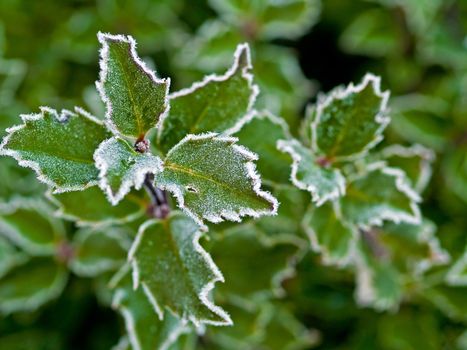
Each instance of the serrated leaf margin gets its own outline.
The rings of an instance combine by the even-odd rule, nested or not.
[[[166,84],[166,92],[164,102],[165,110],[159,117],[159,119],[155,125],[156,129],[160,127],[162,121],[168,113],[170,108],[169,98],[168,98],[170,86],[171,78],[157,78],[154,71],[148,68],[145,62],[141,59],[139,57],[136,50],[136,41],[131,35],[115,35],[108,33],[104,33],[99,31],[97,35],[101,48],[99,51],[99,66],[100,68],[99,79],[95,84],[100,96],[106,107],[105,120],[105,124],[114,135],[121,135],[117,127],[112,120],[112,104],[110,100],[106,95],[104,86],[107,79],[108,71],[109,46],[106,39],[128,43],[130,46],[130,55],[134,62],[142,69],[144,73],[148,75],[153,82],[157,84]]]
[[[230,135],[240,130],[241,128],[248,120],[252,118],[251,114],[253,113],[252,109],[259,94],[259,86],[253,83],[254,76],[250,71],[253,67],[251,61],[251,55],[250,48],[248,43],[241,43],[243,44],[238,44],[234,54],[234,61],[231,67],[222,75],[213,74],[207,75],[200,81],[193,83],[191,86],[172,93],[168,97],[169,101],[179,97],[189,95],[212,82],[222,82],[226,81],[236,74],[237,71],[240,67],[242,77],[248,82],[248,86],[252,91],[248,103],[247,112],[244,117],[237,121],[237,123],[232,127],[224,131],[222,134]],[[168,116],[168,112],[160,120],[160,126],[158,130],[158,139],[163,131],[163,121]],[[242,55],[245,55],[245,64],[242,68],[240,66]]]
[[[202,304],[206,306],[210,310],[225,320],[224,322],[219,322],[208,320],[198,319],[190,316],[189,319],[197,328],[204,324],[208,324],[216,326],[228,326],[234,324],[226,311],[209,300],[209,294],[214,288],[216,282],[225,282],[224,276],[215,264],[212,258],[207,251],[203,249],[199,242],[202,235],[208,228],[201,226],[193,236],[192,243],[195,250],[202,257],[206,264],[213,273],[215,277],[206,283],[199,294],[198,297]],[[128,254],[128,261],[132,267],[133,289],[135,290],[141,286],[144,292],[148,298],[160,320],[164,319],[164,311],[150,291],[148,286],[144,282],[140,282],[140,276],[138,263],[134,256],[140,244],[146,228],[159,221],[154,219],[147,221],[141,225],[131,248]]]
[[[308,185],[297,179],[297,174],[300,161],[301,162],[302,158],[299,154],[295,152],[293,148],[288,143],[295,143],[301,146],[297,140],[293,139],[291,140],[277,140],[277,147],[280,151],[288,153],[292,158],[293,162],[292,162],[290,179],[293,184],[299,189],[307,191],[311,193],[313,202],[315,202],[317,206],[320,206],[327,201],[331,201],[345,195],[346,189],[345,179],[342,175],[340,178],[335,191],[329,193],[325,196],[319,197],[317,193],[318,188],[314,185]]]
[[[329,94],[320,94],[317,99],[315,118],[311,125],[311,136],[312,134],[311,147],[316,154],[322,153],[319,148],[317,142],[317,129],[319,125],[321,116],[323,109],[331,105],[334,100],[341,100],[346,98],[351,94],[356,93],[360,93],[367,85],[371,83],[375,94],[382,99],[380,109],[376,115],[374,120],[380,125],[373,140],[368,144],[364,148],[361,152],[347,156],[336,157],[335,161],[350,161],[363,156],[367,154],[369,150],[382,141],[383,137],[382,133],[391,120],[389,116],[387,116],[388,104],[390,93],[389,91],[381,91],[381,77],[375,75],[371,73],[366,73],[360,84],[355,85],[351,82],[347,87],[340,86],[331,91]]]
[[[213,223],[218,223],[227,220],[239,222],[243,216],[250,216],[254,218],[258,218],[263,215],[276,215],[279,204],[276,198],[270,193],[261,189],[262,182],[260,176],[256,170],[256,166],[254,162],[258,160],[258,156],[243,146],[236,144],[240,139],[230,136],[223,136],[216,133],[204,133],[195,135],[189,134],[185,137],[167,153],[167,158],[179,147],[185,143],[194,140],[201,140],[210,139],[231,144],[235,151],[245,156],[248,160],[244,163],[246,171],[254,192],[261,198],[272,204],[272,210],[253,210],[249,208],[243,208],[238,211],[224,211],[217,215],[204,216],[205,219]],[[176,185],[165,185],[160,188],[165,189],[173,194],[177,201],[178,207],[202,227],[205,227],[203,217],[199,217],[187,207],[185,206],[183,194],[178,189]]]
[[[74,107],[74,112],[64,109],[59,113],[54,109],[46,106],[40,106],[40,113],[25,114],[19,115],[24,123],[6,129],[7,134],[0,145],[0,155],[4,155],[12,157],[16,160],[21,167],[29,168],[33,170],[36,174],[37,179],[41,182],[53,188],[53,193],[59,193],[75,191],[80,191],[92,186],[98,184],[98,181],[91,181],[87,184],[83,186],[60,186],[50,179],[42,171],[39,163],[31,160],[24,160],[19,152],[5,148],[12,134],[25,128],[26,126],[26,122],[40,120],[44,118],[44,114],[48,113],[54,116],[55,119],[61,123],[67,122],[70,118],[82,116],[83,117],[102,126],[104,124],[99,119],[91,115],[90,113],[79,107]]]

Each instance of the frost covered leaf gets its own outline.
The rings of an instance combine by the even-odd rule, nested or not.
[[[261,112],[255,112],[253,116],[235,135],[239,140],[240,143],[252,151],[261,155],[257,163],[258,169],[264,179],[274,182],[283,183],[290,183],[290,174],[289,157],[284,153],[279,151],[277,147],[277,140],[285,140],[290,138],[288,127],[285,121],[273,115],[266,111]]]
[[[287,350],[293,350],[308,349],[316,345],[319,339],[319,334],[314,330],[309,330],[288,310],[284,307],[280,305],[269,303],[249,303],[246,305],[234,304],[232,303],[226,306],[227,310],[232,313],[232,318],[235,322],[232,327],[225,328],[212,328],[208,329],[207,337],[215,343],[219,349],[233,350],[242,349]]]
[[[118,137],[113,137],[103,142],[98,148],[94,154],[94,158],[96,166],[99,170],[99,177],[100,179],[99,186],[106,194],[110,202],[114,205],[118,204],[130,190],[134,186],[137,190],[141,189],[145,179],[145,175],[149,173],[156,174],[162,170],[162,162],[159,157],[146,153],[139,153],[126,141]]]
[[[116,286],[112,303],[112,307],[120,312],[124,319],[128,338],[132,348],[136,350],[168,350],[173,343],[175,343],[180,335],[189,331],[187,322],[179,319],[170,312],[166,312],[163,319],[161,320],[148,299],[142,288],[132,289],[131,275],[128,273],[121,277]]]
[[[219,136],[211,133],[199,135],[189,135],[169,151],[164,161],[164,170],[155,176],[155,185],[169,191],[175,195],[179,206],[200,223],[205,219],[215,223],[225,220],[239,221],[245,215],[256,217],[275,214],[277,207],[277,200],[268,193],[261,190],[261,184],[259,176],[256,172],[254,162],[258,157],[243,147],[236,144],[237,138]]]
[[[337,211],[332,203],[327,203],[319,207],[310,206],[308,211],[303,220],[303,226],[310,239],[312,249],[316,252],[320,253],[324,264],[329,265],[333,265],[341,267],[347,265],[355,252],[355,245],[357,237],[356,228],[345,222]]]
[[[312,150],[306,148],[296,140],[280,140],[277,147],[283,152],[290,154],[293,161],[291,175],[291,180],[295,186],[303,190],[309,191],[312,195],[312,199],[318,206],[329,200],[333,200],[345,194],[345,179],[339,170],[325,166],[319,165],[319,158],[314,154]]]
[[[43,304],[55,298],[62,292],[67,280],[67,271],[63,266],[56,264],[51,258],[33,258],[20,265],[16,266],[0,279],[0,311],[5,314],[18,311],[29,311],[34,310]]]
[[[396,223],[400,222],[404,222],[416,224],[420,223],[420,211],[417,204],[420,200],[419,196],[408,184],[405,174],[398,169],[385,167],[381,164],[374,164],[368,167],[367,173],[354,179],[348,185],[346,189],[346,195],[340,199],[340,203],[344,219],[355,224],[363,226],[381,225],[384,220],[389,220]]]
[[[370,230],[362,232],[362,238],[358,241],[356,259],[355,265],[356,269],[357,288],[355,293],[355,297],[359,305],[372,307],[378,310],[396,310],[403,295],[402,286],[402,276],[391,263],[390,259],[386,256],[384,251],[380,251],[377,245],[373,245],[374,239],[374,232]]]
[[[381,92],[380,83],[380,78],[368,73],[359,85],[355,86],[351,84],[346,88],[338,87],[327,96],[323,96],[318,100],[315,117],[312,126],[313,147],[316,152],[324,154],[328,159],[356,157],[376,145],[382,138],[382,133],[390,120],[387,116],[387,103],[389,96],[389,92]]]
[[[275,296],[280,296],[284,294],[281,284],[286,277],[291,277],[294,273],[294,267],[301,242],[290,235],[276,235],[270,238],[250,223],[229,229],[219,234],[209,251],[219,267],[226,277],[226,282],[215,290],[224,295],[241,297],[248,299]]]
[[[316,22],[320,12],[320,0],[280,0],[276,1],[260,0],[252,2],[248,1],[226,0],[210,0],[211,5],[225,18],[230,22],[240,27],[249,35],[255,38],[258,37],[266,39],[283,38],[294,38],[299,36],[305,32],[308,28]]]
[[[74,273],[80,276],[93,277],[108,271],[116,270],[125,264],[127,254],[130,244],[125,232],[115,227],[100,229],[81,229],[74,234],[73,241],[74,254],[70,262],[70,267]]]
[[[16,245],[29,254],[35,256],[41,256],[54,255],[56,248],[57,242],[64,238],[65,233],[65,229],[61,221],[53,217],[51,208],[39,200],[18,199],[8,203],[7,208],[0,209],[0,234],[8,238]]]
[[[203,81],[194,83],[191,87],[177,92],[170,95],[170,110],[166,118],[162,122],[158,143],[165,152],[169,150],[188,134],[196,134],[206,132],[228,133],[238,129],[253,105],[258,92],[257,86],[252,83],[253,77],[250,72],[251,65],[249,48],[247,44],[241,44],[236,49],[233,66],[222,76],[212,75],[205,77]]]
[[[138,235],[129,253],[129,260],[132,264],[135,287],[142,288],[161,319],[167,314],[167,308],[182,318],[191,321],[197,325],[204,323],[219,325],[227,325],[231,323],[229,316],[220,308],[212,303],[209,299],[209,293],[214,287],[215,282],[224,280],[221,273],[205,250],[200,246],[199,241],[201,235],[200,226],[187,216],[179,212],[172,212],[168,218],[162,221],[155,220],[149,221],[140,228]]]
[[[106,106],[106,119],[108,124],[114,132],[133,138],[141,138],[162,119],[168,108],[167,96],[170,83],[170,79],[158,79],[153,71],[148,69],[144,62],[139,58],[136,52],[136,43],[131,36],[114,35],[99,33],[98,38],[102,46],[100,65],[100,81],[96,83],[102,99]]]
[[[456,286],[467,286],[467,247],[464,252],[452,266],[449,270],[446,276],[446,280],[449,285]]]
[[[74,221],[80,226],[104,226],[112,224],[121,224],[133,221],[144,215],[146,209],[147,201],[143,196],[143,193],[134,191],[130,192],[126,197],[113,207],[108,201],[106,196],[98,186],[93,186],[81,191],[68,192],[55,194],[48,192],[47,195],[53,204],[57,206],[56,215],[65,219]]]
[[[393,145],[386,148],[381,151],[381,158],[391,167],[402,169],[412,185],[417,192],[422,192],[426,187],[430,179],[432,171],[431,167],[435,157],[434,152],[420,145],[415,145],[410,147],[406,147],[398,145]]]
[[[393,266],[402,272],[408,272],[416,277],[420,276],[434,266],[444,265],[449,262],[450,258],[449,254],[441,247],[436,235],[436,227],[430,220],[424,219],[418,224],[402,223],[396,224],[392,222],[387,222],[380,228],[372,228],[377,234],[383,248],[391,259]]]
[[[74,112],[64,110],[59,114],[53,109],[42,107],[40,114],[22,115],[23,124],[10,128],[0,147],[1,153],[11,156],[17,160],[21,166],[28,167],[34,170],[41,181],[55,188],[55,192],[61,192],[75,190],[81,190],[90,185],[98,182],[98,171],[94,164],[93,155],[95,150],[102,141],[109,137],[109,133],[100,121],[77,107]]]
[[[27,256],[19,251],[6,239],[0,234],[0,278],[4,276],[10,269],[17,265],[21,264],[27,260]]]

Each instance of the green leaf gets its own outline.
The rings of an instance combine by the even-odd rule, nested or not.
[[[259,18],[260,23],[259,36],[267,39],[282,38],[287,38],[291,39],[296,38],[304,34],[319,18],[321,3],[319,0],[280,0],[278,1],[263,1],[266,5]]]
[[[346,88],[338,87],[326,96],[322,96],[317,102],[315,119],[312,124],[313,148],[316,153],[325,155],[329,160],[354,158],[363,154],[382,140],[382,133],[390,120],[386,115],[389,92],[381,92],[380,83],[380,78],[368,73],[359,85],[355,86],[351,84]]]
[[[198,242],[201,236],[200,227],[190,218],[179,212],[174,212],[165,220],[152,220],[142,225],[129,254],[129,260],[133,266],[134,288],[141,287],[161,319],[168,313],[164,311],[167,308],[183,319],[189,320],[198,325],[205,323],[217,325],[225,325],[232,324],[229,316],[220,308],[212,303],[208,296],[217,281],[223,281],[223,277],[211,258]]]
[[[345,194],[345,179],[339,170],[325,166],[319,165],[319,159],[311,150],[306,148],[296,140],[280,140],[277,147],[283,152],[290,154],[293,160],[291,174],[291,180],[295,186],[303,190],[309,191],[312,195],[312,199],[318,206],[329,200],[333,200]]]
[[[443,161],[443,174],[445,178],[445,183],[455,195],[467,203],[467,146],[457,148],[451,153],[446,156]]]
[[[40,114],[22,115],[23,124],[10,128],[0,147],[1,152],[16,159],[19,165],[33,169],[36,173],[39,180],[53,187],[58,192],[81,190],[98,182],[98,170],[94,164],[93,155],[95,150],[102,141],[106,139],[109,135],[102,123],[79,108],[75,108],[75,113],[63,109],[59,115],[54,109],[42,107]]]
[[[0,210],[0,234],[8,238],[23,250],[29,254],[35,256],[51,256],[56,253],[57,245],[65,235],[65,229],[61,221],[53,217],[51,208],[39,200],[17,198]]]
[[[454,287],[441,285],[425,289],[424,289],[421,296],[431,302],[446,315],[454,320],[465,322],[467,321],[467,299],[465,298],[467,291],[467,287]]]
[[[467,246],[464,252],[450,268],[446,276],[446,280],[449,285],[454,286],[467,286]]]
[[[174,194],[180,207],[189,215],[193,217],[198,223],[202,223],[202,219],[217,223],[224,220],[239,221],[245,215],[256,217],[275,214],[277,209],[277,200],[267,192],[261,190],[260,176],[256,172],[254,162],[258,157],[243,147],[236,144],[237,138],[219,136],[212,133],[199,135],[188,135],[168,153],[163,165],[164,170],[155,176],[155,184],[160,188],[168,190]]]
[[[162,170],[162,162],[160,158],[148,153],[139,153],[126,141],[118,137],[113,137],[103,142],[98,148],[94,154],[94,158],[96,166],[99,170],[99,177],[100,179],[99,186],[106,194],[109,200],[113,205],[117,205],[134,186],[137,190],[141,189],[147,174],[156,174]]]
[[[402,278],[400,274],[391,263],[389,257],[384,254],[384,251],[380,251],[375,243],[374,233],[371,231],[362,231],[362,236],[357,245],[357,251],[355,264],[356,272],[357,288],[355,295],[358,304],[362,306],[370,306],[378,310],[396,310],[399,304],[403,294]]]
[[[15,266],[24,263],[28,259],[26,255],[22,253],[17,251],[13,245],[6,239],[0,235],[0,278],[2,277]]]
[[[100,81],[96,84],[102,99],[106,106],[106,116],[107,124],[113,132],[129,137],[138,138],[143,138],[149,130],[156,126],[159,120],[163,119],[168,110],[168,101],[167,96],[171,79],[158,79],[153,71],[149,70],[145,64],[138,56],[136,52],[136,42],[131,36],[113,35],[98,32],[98,39],[102,46],[100,54]]]
[[[286,38],[291,39],[295,38],[305,33],[307,29],[317,21],[320,11],[320,1],[316,0],[280,0],[276,1],[258,0],[253,2],[233,0],[210,0],[211,6],[230,22],[247,32],[247,35],[264,39]]]
[[[320,253],[322,258],[322,262],[327,265],[334,265],[339,267],[346,266],[351,260],[355,251],[355,245],[357,237],[356,228],[350,225],[343,220],[340,214],[332,203],[327,203],[319,207],[310,206],[309,210],[303,219],[303,226],[310,239],[312,249],[316,252]]]
[[[257,164],[259,172],[263,175],[263,179],[275,182],[288,184],[290,181],[289,157],[277,149],[277,141],[283,139],[283,140],[291,138],[287,125],[284,120],[273,115],[266,111],[256,112],[251,116],[253,117],[234,135],[240,139],[238,141],[252,151],[260,155]]]
[[[33,258],[10,270],[0,281],[0,312],[7,314],[18,311],[29,311],[34,310],[45,303],[59,296],[65,286],[67,279],[67,272],[65,268],[57,264],[49,258]]]
[[[47,192],[47,196],[52,203],[58,207],[55,215],[65,219],[74,221],[79,226],[105,226],[113,224],[124,224],[135,220],[143,216],[146,210],[147,200],[143,197],[144,193],[132,191],[114,207],[110,204],[106,196],[98,186],[93,186],[81,191],[68,192],[55,194],[51,192]]]
[[[238,297],[249,299],[276,296],[281,296],[285,294],[281,284],[287,278],[293,275],[298,253],[302,242],[291,235],[277,235],[270,237],[261,232],[258,228],[250,224],[246,224],[232,228],[220,233],[209,251],[226,278],[226,283],[221,285],[217,289],[222,295]]]
[[[255,220],[255,225],[268,235],[273,236],[279,234],[291,234],[297,238],[306,236],[301,234],[302,229],[301,225],[301,221],[309,205],[310,201],[309,194],[291,185],[286,185],[284,186],[277,186],[273,188],[272,193],[278,200],[281,203],[278,209],[278,214],[274,216],[266,216],[259,219]]]
[[[378,234],[378,239],[387,253],[391,258],[391,264],[401,272],[408,272],[418,279],[433,266],[443,265],[449,262],[450,258],[449,254],[442,248],[436,234],[436,227],[430,220],[424,219],[418,224],[402,223],[396,224],[392,222],[387,222],[380,228],[372,228]]]
[[[367,167],[367,173],[357,177],[350,182],[346,189],[346,195],[340,199],[340,203],[344,219],[355,224],[362,226],[380,226],[384,220],[389,220],[396,223],[403,222],[418,224],[420,223],[420,211],[417,204],[420,200],[419,196],[408,184],[405,174],[398,169],[386,167],[383,164],[375,163]]]
[[[251,64],[249,48],[247,44],[242,44],[237,47],[234,57],[234,62],[230,69],[223,75],[208,75],[203,81],[194,83],[190,88],[181,90],[170,95],[170,110],[167,117],[163,120],[158,139],[158,144],[164,151],[168,151],[188,134],[197,134],[205,132],[231,133],[239,129],[244,122],[247,114],[252,108],[258,92],[257,86],[252,83],[253,77],[250,72]]]
[[[126,256],[130,246],[130,242],[124,231],[115,227],[111,227],[103,229],[81,229],[74,234],[73,243],[74,254],[70,262],[70,267],[74,273],[79,276],[92,277],[96,276],[108,271],[116,270],[122,266],[126,260]]]
[[[133,349],[144,350],[169,349],[172,344],[175,343],[180,335],[190,330],[186,321],[179,319],[170,312],[166,312],[163,319],[160,319],[141,287],[135,290],[132,286],[130,273],[126,273],[123,277],[116,276],[121,281],[113,281],[110,283],[117,283],[112,303],[112,307],[120,312],[124,319],[128,339]]]
[[[410,147],[406,147],[398,145],[394,145],[387,147],[381,151],[381,158],[391,167],[398,168],[404,171],[411,184],[416,191],[420,193],[425,189],[429,182],[432,172],[432,164],[435,158],[435,154],[431,150],[419,145],[414,145]]]

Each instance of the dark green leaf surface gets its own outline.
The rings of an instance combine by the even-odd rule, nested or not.
[[[194,83],[191,87],[174,93],[170,95],[170,110],[167,117],[163,120],[158,141],[160,147],[167,152],[188,134],[197,134],[207,132],[229,133],[238,129],[252,107],[259,89],[252,83],[253,77],[250,72],[251,68],[249,45],[243,44],[238,46],[234,56],[234,64],[223,76],[209,75],[203,81]]]
[[[209,293],[216,281],[223,281],[223,277],[208,254],[199,244],[201,234],[200,227],[190,218],[179,212],[173,212],[167,219],[159,221],[155,220],[149,221],[140,228],[138,235],[129,254],[129,260],[132,264],[135,286],[142,288],[161,319],[169,312],[167,308],[183,319],[192,321],[196,324],[207,323],[221,325],[226,325],[231,323],[229,316],[209,299]]]
[[[98,37],[102,47],[100,65],[100,80],[97,85],[103,101],[106,105],[106,118],[112,130],[125,136],[136,138],[141,138],[151,129],[156,126],[159,120],[168,108],[167,94],[170,83],[170,79],[158,79],[152,71],[147,68],[143,61],[136,54],[136,43],[131,36],[114,35],[99,33]]]
[[[36,173],[39,180],[54,187],[57,192],[76,190],[81,190],[90,185],[98,182],[98,171],[94,164],[93,155],[95,150],[102,141],[108,138],[109,134],[101,123],[82,110],[77,108],[75,113],[63,110],[59,115],[55,110],[43,107],[40,114],[27,115],[23,116],[23,124],[9,129],[9,133],[5,138],[0,148],[2,153],[13,157],[23,166],[33,169]]]
[[[174,194],[180,207],[200,223],[205,219],[215,223],[225,220],[240,221],[242,216],[251,216],[255,217],[274,214],[277,209],[277,200],[261,188],[260,176],[256,173],[254,162],[258,157],[243,147],[236,144],[237,138],[219,136],[211,133],[197,136],[191,134],[185,138],[167,154],[163,164],[164,170],[155,176],[155,186],[168,190]]]
[[[5,314],[18,311],[29,311],[34,310],[43,304],[55,298],[62,292],[67,280],[67,273],[64,267],[57,264],[51,258],[34,258],[10,270],[0,281],[0,311]]]
[[[387,103],[389,96],[389,92],[381,92],[380,83],[380,78],[368,73],[359,85],[350,84],[347,88],[338,87],[326,96],[322,96],[317,102],[315,119],[312,124],[313,130],[313,144],[315,151],[323,153],[328,159],[353,157],[363,153],[383,139],[381,134],[390,120],[387,115]]]

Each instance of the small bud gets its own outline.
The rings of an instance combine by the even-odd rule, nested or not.
[[[148,140],[144,139],[137,141],[134,146],[136,151],[140,153],[145,153],[148,151],[149,151],[150,146],[150,142]]]

